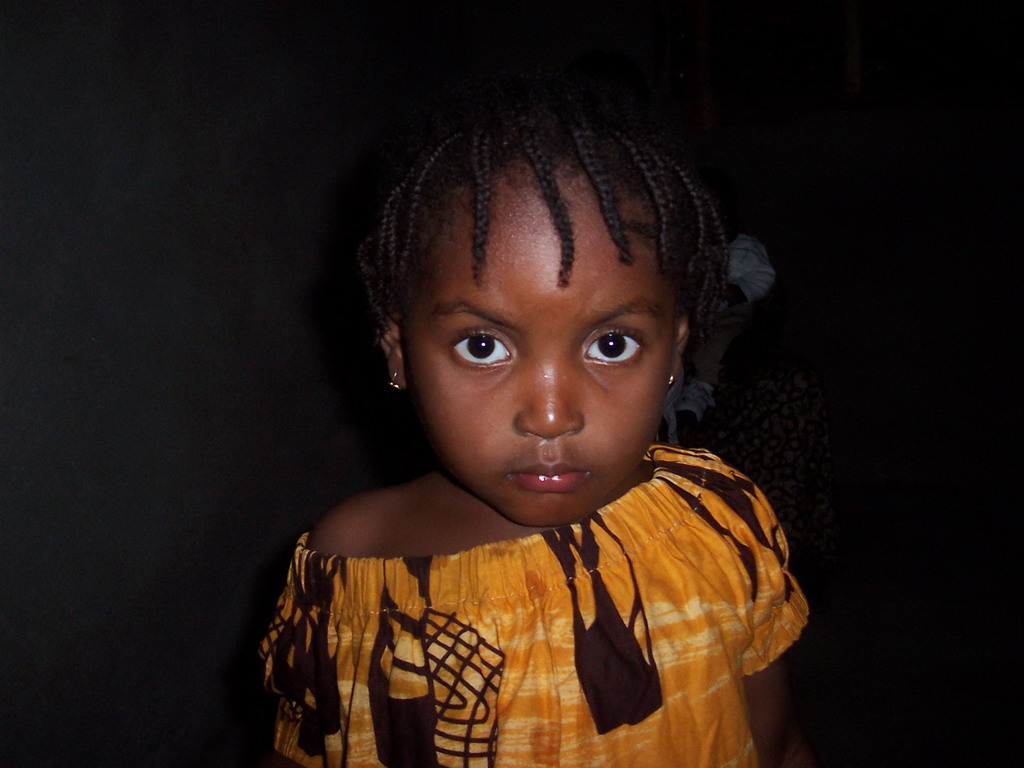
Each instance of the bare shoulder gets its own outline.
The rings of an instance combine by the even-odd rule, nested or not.
[[[311,549],[328,554],[357,558],[424,556],[453,554],[487,542],[515,538],[535,531],[512,523],[435,471],[404,484],[358,494],[337,505],[320,520],[311,533],[308,544]]]
[[[363,492],[346,499],[327,512],[317,523],[311,532],[308,543],[309,548],[327,554],[355,557],[367,557],[376,556],[385,549],[389,534],[393,529],[407,503],[408,495],[406,484]]]

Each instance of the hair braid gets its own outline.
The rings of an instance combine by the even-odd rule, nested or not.
[[[695,292],[699,299],[698,304],[704,318],[710,318],[715,312],[725,278],[727,260],[725,256],[726,242],[723,223],[710,195],[694,170],[675,160],[671,160],[671,169],[684,184],[694,202],[698,231],[696,249],[698,253],[718,253],[722,256],[716,261],[712,258],[711,263],[718,263],[718,269],[706,269],[699,273],[694,270],[692,262],[688,266],[687,277],[701,281]]]
[[[407,209],[407,218],[409,222],[417,222],[419,217],[424,181],[436,162],[455,141],[462,137],[461,133],[453,133],[441,142],[422,160],[419,172],[415,176],[415,180],[409,189]],[[419,244],[415,226],[409,226],[406,230],[406,235],[402,240],[401,250],[396,254],[400,262],[409,262],[413,249]]]
[[[657,234],[657,250],[659,267],[663,270],[666,268],[669,251],[667,231],[674,209],[671,194],[662,182],[662,174],[659,165],[630,138],[621,132],[615,132],[615,139],[625,149],[636,168],[639,172],[647,192],[652,200],[656,220]]]
[[[589,127],[583,124],[574,124],[570,130],[575,142],[581,163],[597,195],[600,209],[613,241],[619,250],[621,260],[627,264],[632,264],[633,258],[625,234],[614,189],[595,149],[594,135]]]
[[[558,282],[562,287],[569,282],[576,254],[573,222],[558,179],[576,175],[586,179],[594,191],[602,219],[623,263],[633,263],[634,257],[620,205],[624,201],[640,206],[651,220],[638,222],[642,231],[650,225],[658,267],[676,286],[678,312],[688,315],[693,335],[701,337],[715,310],[725,274],[725,252],[721,224],[704,187],[686,161],[671,134],[654,125],[642,106],[630,99],[614,99],[560,76],[499,73],[479,79],[447,93],[426,118],[418,121],[392,152],[393,181],[376,227],[359,249],[360,267],[379,330],[391,316],[400,316],[419,275],[419,266],[429,242],[457,197],[463,195],[472,213],[471,263],[474,280],[485,270],[495,180],[519,167],[528,168],[562,246]]]
[[[394,291],[399,283],[396,279],[398,272],[393,256],[396,250],[397,240],[397,218],[395,212],[399,205],[405,183],[404,178],[389,194],[383,206],[376,231],[364,240],[359,247],[358,251],[360,275],[367,287],[368,300],[374,317],[379,335],[389,307],[395,303]]]
[[[472,156],[474,203],[474,226],[472,250],[472,267],[474,279],[479,279],[485,258],[485,250],[490,217],[491,179],[489,136],[482,131],[478,131],[473,138]]]
[[[517,110],[515,116],[520,132],[520,138],[527,158],[534,173],[560,239],[562,255],[558,279],[559,286],[567,285],[575,255],[575,245],[572,227],[566,203],[559,190],[555,176],[554,168],[550,158],[536,140],[537,127],[525,110]]]
[[[572,137],[579,160],[598,198],[599,207],[613,241],[619,250],[621,262],[628,264],[633,263],[633,256],[626,237],[614,187],[598,151],[594,128],[586,117],[588,110],[582,94],[566,88],[565,94],[568,116],[563,118],[567,129]]]

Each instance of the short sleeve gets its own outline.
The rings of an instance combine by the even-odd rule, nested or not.
[[[329,621],[334,579],[328,568],[332,563],[304,548],[304,537],[299,544],[289,572],[287,584],[277,604],[272,622],[258,652],[265,663],[264,681],[266,689],[280,696],[274,734],[274,747],[280,753],[302,765],[318,768],[328,763],[326,755],[340,746],[341,703],[336,682],[335,654],[337,645]]]
[[[750,646],[742,658],[744,675],[748,675],[761,670],[783,654],[796,640],[807,622],[808,606],[806,599],[789,569],[788,560],[788,546],[783,529],[763,493],[755,487],[753,505],[758,526],[754,538],[758,548],[758,576],[751,614],[752,638]]]
[[[707,532],[703,544],[716,566],[704,569],[703,575],[731,605],[729,624],[736,628],[727,632],[745,676],[761,670],[781,655],[796,640],[807,621],[808,609],[806,600],[789,569],[789,551],[783,529],[764,495],[748,477],[707,452],[674,449],[681,459],[666,465],[679,480],[692,483],[690,500],[693,514],[701,521],[701,529]],[[662,452],[658,458],[670,456],[669,452]]]

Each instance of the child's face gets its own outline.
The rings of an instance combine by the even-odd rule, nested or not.
[[[553,526],[575,522],[623,493],[636,482],[643,455],[655,433],[670,375],[677,374],[687,325],[677,316],[672,286],[659,272],[650,241],[630,232],[634,265],[621,264],[589,184],[579,178],[561,180],[575,231],[576,254],[569,285],[557,287],[561,250],[548,210],[534,188],[507,176],[495,186],[485,264],[479,283],[473,280],[471,263],[472,215],[462,199],[426,254],[426,268],[399,323],[393,323],[383,342],[391,368],[410,389],[428,437],[445,469],[479,502],[521,526]],[[624,217],[643,218],[634,206],[623,206]]]

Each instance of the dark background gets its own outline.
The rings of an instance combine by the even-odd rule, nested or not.
[[[925,3],[848,2],[860,17],[860,88],[844,80],[844,3],[736,0],[711,4],[707,34],[700,36],[700,4],[553,0],[480,2],[97,2],[2,3],[0,20],[0,764],[14,766],[244,766],[268,744],[272,699],[260,692],[257,648],[295,538],[332,502],[390,476],[366,427],[390,406],[383,363],[366,357],[342,261],[366,214],[366,154],[395,120],[447,78],[503,64],[558,65],[593,47],[628,52],[648,71],[660,103],[694,133],[696,159],[729,169],[739,185],[746,230],[763,240],[786,282],[789,305],[786,345],[818,367],[829,395],[842,555],[837,581],[793,660],[808,729],[829,765],[994,765],[1008,761],[1010,684],[1020,624],[1010,588],[1019,408],[1021,111],[1016,97],[1022,56],[1008,16],[971,3],[953,12]]]

